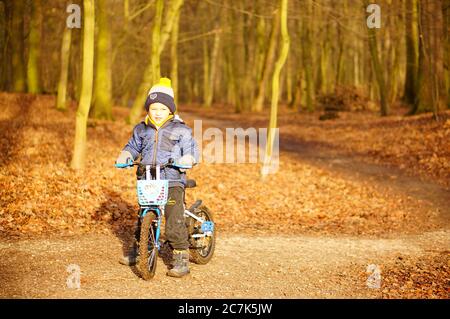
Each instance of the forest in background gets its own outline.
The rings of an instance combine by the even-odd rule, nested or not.
[[[230,110],[259,112],[268,106],[272,90],[271,79],[281,47],[282,37],[280,30],[280,7],[277,1],[183,0],[99,0],[95,1],[94,70],[91,117],[111,119],[111,105],[131,106],[131,120],[135,123],[148,89],[160,75],[171,77],[179,103],[195,103],[207,108],[216,103],[229,105]],[[428,111],[436,113],[449,107],[449,0],[381,0],[376,2],[380,9],[380,28],[368,28],[366,22],[370,13],[367,9],[371,2],[364,0],[296,0],[287,2],[287,24],[290,43],[288,55],[280,76],[280,101],[296,110],[313,110],[323,107],[332,107],[337,92],[364,97],[377,103],[373,108],[385,116],[400,102],[408,104],[411,114]],[[67,95],[68,99],[79,101],[81,94],[84,13],[82,1],[2,0],[0,4],[0,90],[8,91]],[[74,21],[70,14],[76,12],[70,4],[80,5],[81,27],[67,28],[67,21]]]

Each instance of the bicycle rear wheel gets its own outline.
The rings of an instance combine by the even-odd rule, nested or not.
[[[193,262],[197,264],[207,264],[211,259],[215,250],[216,230],[214,229],[211,236],[200,237],[198,238],[191,236],[197,234],[202,235],[201,227],[201,223],[193,218],[189,216],[188,228],[190,244],[190,255]],[[195,210],[194,214],[204,220],[213,222],[213,215],[206,206],[202,205]]]
[[[156,237],[154,221],[156,220],[156,216],[152,212],[148,212],[143,219],[141,225],[139,247],[139,260],[137,264],[137,267],[141,275],[144,280],[149,280],[153,278],[155,274],[156,270],[158,253],[158,246],[156,241]]]

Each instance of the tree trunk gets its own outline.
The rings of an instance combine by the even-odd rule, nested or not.
[[[291,105],[289,104],[291,103],[293,98],[292,87],[292,57],[290,56],[289,55],[287,63],[286,78],[286,101],[287,105]]]
[[[399,86],[400,72],[400,58],[401,56],[400,45],[397,44],[401,41],[402,24],[402,14],[401,16],[402,6],[397,3],[389,3],[394,13],[395,14],[391,14],[392,17],[389,22],[388,28],[389,32],[387,37],[389,38],[389,44],[386,57],[389,60],[387,72],[389,75],[387,78],[387,91],[388,104],[391,105],[396,101],[398,93]]]
[[[178,11],[176,15],[172,31],[171,38],[171,45],[170,49],[171,55],[171,72],[170,74],[174,96],[175,104],[178,105],[178,52],[177,48],[179,31],[179,22],[180,12]]]
[[[326,35],[327,33],[326,38],[322,44],[321,45],[320,62],[319,67],[318,92],[319,92],[323,94],[327,94],[329,91],[329,68],[328,70],[330,51],[330,43],[328,37],[328,33],[329,31],[327,26]]]
[[[287,25],[287,10],[288,0],[280,0],[281,45],[282,43],[280,54],[276,62],[272,80],[272,88],[271,109],[269,127],[268,136],[266,146],[263,168],[262,169],[261,174],[263,178],[272,172],[273,164],[273,150],[277,128],[277,117],[279,93],[280,73],[286,61],[289,52],[290,42]]]
[[[261,80],[263,76],[264,68],[265,51],[266,41],[266,37],[265,33],[266,25],[264,18],[259,18],[257,23],[256,32],[256,40],[257,44],[255,61],[256,69],[255,68],[256,76],[256,83],[260,83]]]
[[[208,38],[204,37],[202,42],[203,46],[203,104],[206,105],[206,101],[208,93],[209,88],[210,74],[210,60],[209,51]]]
[[[72,169],[83,169],[85,165],[87,142],[87,123],[88,115],[91,103],[93,80],[94,47],[94,39],[95,9],[94,0],[84,0],[84,19],[83,42],[83,63],[81,96],[76,116],[76,128],[74,144],[74,150],[71,165]]]
[[[232,105],[236,105],[236,100],[235,77],[233,72],[232,61],[232,55],[231,51],[232,49],[229,44],[228,46],[227,44],[226,53],[226,57],[225,61],[226,81],[227,85],[226,86],[227,102]]]
[[[108,19],[108,4],[107,0],[97,0],[98,9],[97,16],[98,30],[96,51],[95,55],[96,59],[95,89],[94,93],[93,114],[93,118],[100,119],[112,120],[112,83],[111,58],[110,54],[111,50],[111,38]]]
[[[152,34],[152,47],[151,51],[152,57],[151,56],[152,74],[152,85],[158,81],[161,76],[160,65],[160,56],[161,34],[161,29],[163,13],[164,4],[164,0],[156,0],[156,8],[154,24]]]
[[[368,37],[369,49],[371,56],[372,60],[373,70],[376,79],[379,92],[380,100],[380,112],[381,116],[387,116],[389,108],[386,93],[386,87],[384,75],[384,70],[379,57],[376,30],[375,28],[367,28],[368,32]],[[370,4],[366,1],[366,7]]]
[[[219,52],[221,45],[221,31],[217,31],[214,37],[214,40],[212,54],[210,60],[209,81],[206,86],[205,103],[205,107],[209,107],[212,105],[214,93],[214,84],[216,80],[217,66],[217,64]]]
[[[308,22],[303,23],[302,33],[303,45],[302,56],[303,54],[303,69],[305,74],[306,86],[306,109],[309,111],[314,111],[315,91],[314,79],[313,68],[313,58],[311,52],[312,48],[311,29]],[[308,0],[306,9],[310,18],[312,15],[312,0]]]
[[[405,82],[404,93],[403,100],[408,103],[413,106],[416,98],[416,92],[418,69],[419,46],[418,27],[418,19],[417,0],[405,0],[405,20],[406,26],[405,30],[406,42],[406,67]]]
[[[444,86],[444,56],[442,39],[444,39],[444,22],[442,8],[442,2],[439,0],[420,0],[419,5],[419,68],[417,86],[417,96],[414,106],[413,113],[429,111],[433,111],[434,116],[437,120],[439,111],[447,101],[447,93]]]
[[[10,31],[11,37],[12,59],[13,85],[13,91],[18,92],[25,92],[26,88],[25,72],[24,59],[23,54],[24,50],[23,46],[24,38],[23,30],[24,24],[24,9],[25,1],[14,1],[12,7],[12,28]]]
[[[342,73],[343,57],[344,47],[344,43],[342,35],[342,29],[339,24],[338,26],[337,35],[338,49],[338,53],[336,65],[335,86],[335,88],[341,84]]]
[[[57,101],[56,108],[59,110],[66,110],[66,105],[67,87],[69,68],[70,55],[71,43],[71,37],[72,29],[65,27],[62,40],[61,51],[61,63],[60,76],[58,84],[57,97]]]
[[[7,53],[6,49],[7,41],[7,22],[6,5],[2,2],[0,2],[0,90],[6,90],[7,78]]]
[[[258,84],[257,95],[255,101],[252,106],[254,112],[259,112],[263,110],[265,97],[265,88],[269,79],[270,74],[272,71],[275,55],[277,40],[280,27],[280,14],[277,10],[273,15],[273,23],[268,46],[265,57],[265,60],[263,69],[261,79]]]
[[[245,28],[244,16],[239,13],[234,13],[233,21],[231,21],[233,38],[231,54],[232,55],[231,64],[233,71],[232,73],[234,77],[235,101],[235,112],[238,113],[248,108],[249,96],[248,85],[247,68],[245,67],[247,62],[246,46],[244,38]],[[241,9],[243,2],[238,2]]]
[[[28,63],[27,68],[27,72],[28,92],[37,94],[41,92],[40,83],[40,74],[39,70],[40,50],[41,28],[42,15],[41,14],[41,0],[34,0],[32,3],[32,13],[30,25],[29,42]]]
[[[443,26],[444,33],[445,53],[444,63],[445,79],[445,90],[447,98],[447,108],[450,109],[450,41],[449,37],[450,33],[450,10],[448,2],[442,2],[442,7],[444,22],[444,28]]]

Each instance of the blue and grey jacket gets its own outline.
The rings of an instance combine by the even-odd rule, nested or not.
[[[126,145],[123,150],[131,153],[134,161],[141,155],[141,163],[154,165],[166,163],[171,157],[176,161],[186,155],[192,155],[194,163],[198,163],[199,157],[197,144],[192,135],[192,129],[185,124],[178,116],[173,117],[157,129],[147,118],[134,127],[132,136]],[[161,172],[160,178],[171,180],[169,186],[184,186],[186,179],[186,173],[177,168],[171,167],[166,167]]]

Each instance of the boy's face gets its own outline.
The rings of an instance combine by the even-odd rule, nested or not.
[[[170,115],[170,111],[168,107],[163,104],[159,103],[154,103],[150,105],[148,114],[153,121],[158,124],[162,122],[167,119],[167,117]]]

